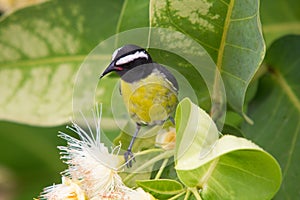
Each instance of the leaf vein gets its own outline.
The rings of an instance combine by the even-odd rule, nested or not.
[[[126,6],[128,2],[128,0],[124,0],[121,10],[119,18],[117,23],[116,30],[117,35],[120,31],[120,29],[122,22],[125,11]],[[118,42],[118,37],[116,37],[115,42],[115,48],[117,48]]]
[[[217,166],[219,159],[220,158],[215,158],[217,159],[213,160],[206,172],[202,177],[199,182],[198,185],[202,185],[201,186],[205,184],[209,179]]]
[[[264,122],[264,125],[261,131],[262,132],[268,132],[265,130],[269,127],[269,123],[272,123],[274,119],[272,118],[275,116],[276,116],[278,109],[280,105],[282,99],[284,95],[283,96],[283,92],[282,95],[281,95],[277,97],[277,101],[276,103],[273,107],[272,112],[268,117],[268,121]]]
[[[228,6],[229,4],[223,0],[219,0],[220,2]]]
[[[219,50],[217,58],[217,68],[220,70],[222,66],[223,60],[223,56],[225,48],[227,36],[228,30],[229,30],[230,20],[232,14],[234,3],[236,1],[232,0],[228,6],[228,9],[225,20],[224,25],[223,31],[220,44]]]
[[[239,18],[231,19],[231,22],[234,22],[247,20],[255,18],[257,15],[257,13],[253,14],[253,15],[241,18]]]
[[[295,131],[294,138],[293,136],[292,142],[290,146],[290,148],[288,152],[288,157],[286,165],[283,173],[283,177],[285,177],[285,175],[286,175],[289,168],[291,164],[292,156],[293,155],[295,151],[294,150],[296,146],[296,144],[298,140],[300,129],[300,121],[298,121],[296,130]]]
[[[32,35],[33,36],[36,38],[40,39],[40,41],[41,41],[48,47],[47,50],[48,50],[50,54],[54,54],[55,50],[54,52],[53,47],[49,42],[51,42],[47,39],[48,38],[40,34],[37,30],[33,29],[29,29],[28,32],[30,32]],[[65,46],[66,45],[62,45],[62,48],[63,46],[65,52],[67,52],[67,50]]]
[[[253,53],[257,54],[257,51],[249,48],[240,46],[235,44],[230,43],[226,43],[227,46],[229,46],[239,49],[252,52]]]
[[[10,67],[9,68],[24,66],[36,66],[48,64],[53,64],[71,62],[82,62],[86,57],[86,55],[69,55],[67,56],[60,56],[48,58],[39,58],[35,59],[21,60],[13,62],[5,62],[1,63],[0,61],[1,67],[2,68]],[[98,55],[93,57],[89,56],[89,59],[98,60],[105,59],[110,60],[110,55]]]
[[[220,188],[223,192],[222,193],[219,191],[215,191],[215,194],[220,195],[218,194],[226,193],[224,194],[229,194],[228,190],[227,189],[223,187],[223,185],[218,182],[220,181],[218,181],[213,177],[211,177],[211,181],[213,181],[217,186],[218,184],[219,190]],[[210,189],[212,190],[211,186]],[[220,199],[222,199],[221,197]]]
[[[220,165],[229,167],[234,169],[245,173],[250,175],[264,180],[269,182],[273,182],[272,181],[271,179],[268,179],[262,176],[256,175],[258,174],[252,173],[252,172],[239,167],[228,164],[222,163],[220,163]]]
[[[6,47],[10,48],[20,55],[22,57],[27,57],[27,56],[23,51],[22,49],[18,48],[12,44],[11,43],[7,43],[7,42],[3,40],[1,41],[0,42],[1,44]]]
[[[273,69],[276,80],[279,85],[290,100],[291,102],[295,107],[298,111],[300,114],[300,101],[293,90],[292,89],[289,85],[285,79],[280,73],[278,70],[275,70]]]
[[[243,84],[247,84],[247,81],[242,79],[242,78],[239,77],[231,73],[224,70],[224,69],[222,70],[221,71],[221,72],[233,78],[234,78],[239,81],[243,83]]]

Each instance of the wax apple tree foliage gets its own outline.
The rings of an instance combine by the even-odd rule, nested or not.
[[[46,173],[58,174],[64,167],[57,168],[55,163],[59,163],[55,146],[62,142],[45,135],[50,129],[53,135],[57,134],[55,126],[64,125],[58,128],[63,131],[72,116],[76,118],[74,103],[79,102],[73,98],[93,92],[93,102],[102,104],[101,128],[109,140],[127,147],[130,137],[118,128],[112,112],[111,104],[117,81],[113,76],[101,82],[95,87],[76,89],[78,82],[92,79],[98,82],[99,74],[86,73],[81,81],[79,74],[83,72],[82,63],[92,57],[91,67],[99,67],[98,72],[108,64],[112,50],[127,42],[121,33],[137,29],[146,33],[146,44],[133,37],[128,37],[128,42],[147,45],[154,60],[171,68],[191,86],[194,95],[182,95],[175,114],[176,141],[172,148],[157,147],[154,130],[150,131],[153,136],[138,139],[134,149],[137,153],[133,168],[118,171],[123,182],[130,188],[140,187],[157,199],[293,199],[297,197],[300,187],[297,183],[299,159],[300,105],[300,75],[297,70],[300,66],[299,58],[300,46],[300,7],[295,0],[274,3],[270,0],[258,1],[171,0],[167,1],[152,0],[98,1],[93,0],[81,1],[64,1],[54,0],[6,13],[0,17],[0,83],[1,124],[1,164],[21,178],[13,180],[27,179],[26,187],[31,194],[20,193],[20,198],[37,196],[44,186],[60,181],[57,179],[49,181]],[[163,37],[161,41],[155,41],[151,31],[161,29],[182,34],[201,46],[200,59],[209,57],[214,65],[212,77],[208,78],[197,72],[194,67],[193,59],[188,59],[191,54],[197,55],[200,51],[187,51],[189,46],[185,43]],[[34,179],[31,180],[22,175],[29,172],[17,166],[30,166],[34,170],[41,162],[49,170],[41,171],[46,178],[34,187]],[[91,53],[100,43],[105,47],[104,53]],[[26,161],[17,156],[24,148],[23,157],[27,157]],[[89,100],[83,100],[79,105],[89,104]],[[110,37],[113,42],[104,44]],[[13,160],[19,161],[13,165]],[[8,147],[10,154],[6,154]]]

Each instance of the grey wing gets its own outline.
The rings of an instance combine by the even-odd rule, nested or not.
[[[121,82],[119,80],[119,92],[122,97],[121,85]]]
[[[177,92],[179,89],[178,83],[174,75],[167,69],[163,66],[159,64],[155,63],[155,67],[165,75],[168,81],[170,81],[174,87]]]

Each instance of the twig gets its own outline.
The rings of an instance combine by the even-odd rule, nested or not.
[[[135,171],[134,171],[125,178],[124,179],[123,181],[126,182],[130,180],[135,174],[136,173],[137,173],[143,170],[143,169],[148,167],[158,161],[162,159],[172,157],[170,156],[174,155],[174,150],[168,150],[170,151],[166,151],[159,155],[155,157],[154,157],[147,162],[135,169]]]
[[[164,159],[164,160],[161,166],[154,179],[156,180],[159,179],[162,173],[168,162],[169,158],[168,158]]]
[[[189,189],[193,194],[196,198],[198,200],[202,200],[202,199],[196,187],[192,188],[189,188]]]
[[[191,192],[190,190],[187,190],[184,200],[188,200]]]
[[[187,192],[185,189],[183,192],[181,192],[178,194],[168,199],[169,200],[174,200],[181,196]]]

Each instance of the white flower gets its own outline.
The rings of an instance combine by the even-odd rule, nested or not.
[[[87,120],[83,115],[83,118],[87,126],[88,133],[73,121],[72,126],[68,128],[76,133],[77,133],[80,139],[74,138],[64,133],[60,132],[60,137],[67,141],[67,146],[62,146],[58,147],[61,151],[61,158],[70,167],[61,174],[65,177],[62,184],[51,186],[45,189],[41,196],[42,199],[53,200],[106,200],[131,200],[140,199],[151,200],[152,196],[141,189],[134,190],[124,185],[121,178],[118,174],[119,170],[125,165],[121,164],[118,156],[120,148],[119,145],[110,152],[106,146],[100,141],[100,118],[101,114],[97,107],[96,112],[93,112],[95,125],[95,135]]]
[[[170,127],[167,129],[161,129],[163,130],[159,132],[156,137],[156,146],[160,147],[166,150],[170,150],[175,148],[176,138],[176,129],[174,127]]]
[[[147,193],[141,188],[137,188],[137,189],[127,193],[127,195],[126,195],[129,200],[154,200],[154,197],[148,193]]]
[[[139,188],[138,188],[135,190],[132,189],[125,186],[120,190],[116,191],[114,191],[108,195],[102,195],[96,196],[90,200],[155,200],[155,198],[151,195],[150,194],[145,192],[143,189]]]
[[[64,175],[69,177],[73,180],[80,180],[81,187],[85,192],[88,198],[91,199],[95,197],[104,195],[105,196],[110,195],[114,191],[118,190],[118,188],[123,186],[122,180],[117,173],[120,167],[120,162],[118,156],[114,154],[116,152],[118,155],[119,146],[113,149],[112,153],[109,153],[108,149],[100,140],[100,120],[101,112],[100,114],[96,108],[96,113],[93,111],[96,132],[95,137],[91,127],[87,120],[83,116],[89,131],[88,133],[74,122],[72,123],[72,127],[68,127],[76,133],[77,133],[81,140],[72,137],[64,133],[60,133],[60,136],[68,142],[68,145],[59,147],[61,151],[62,157],[65,163],[69,165],[69,168],[63,172]]]
[[[40,197],[40,199],[55,200],[86,200],[84,192],[79,186],[79,185],[68,178],[66,177],[62,177],[62,183],[45,188]]]

